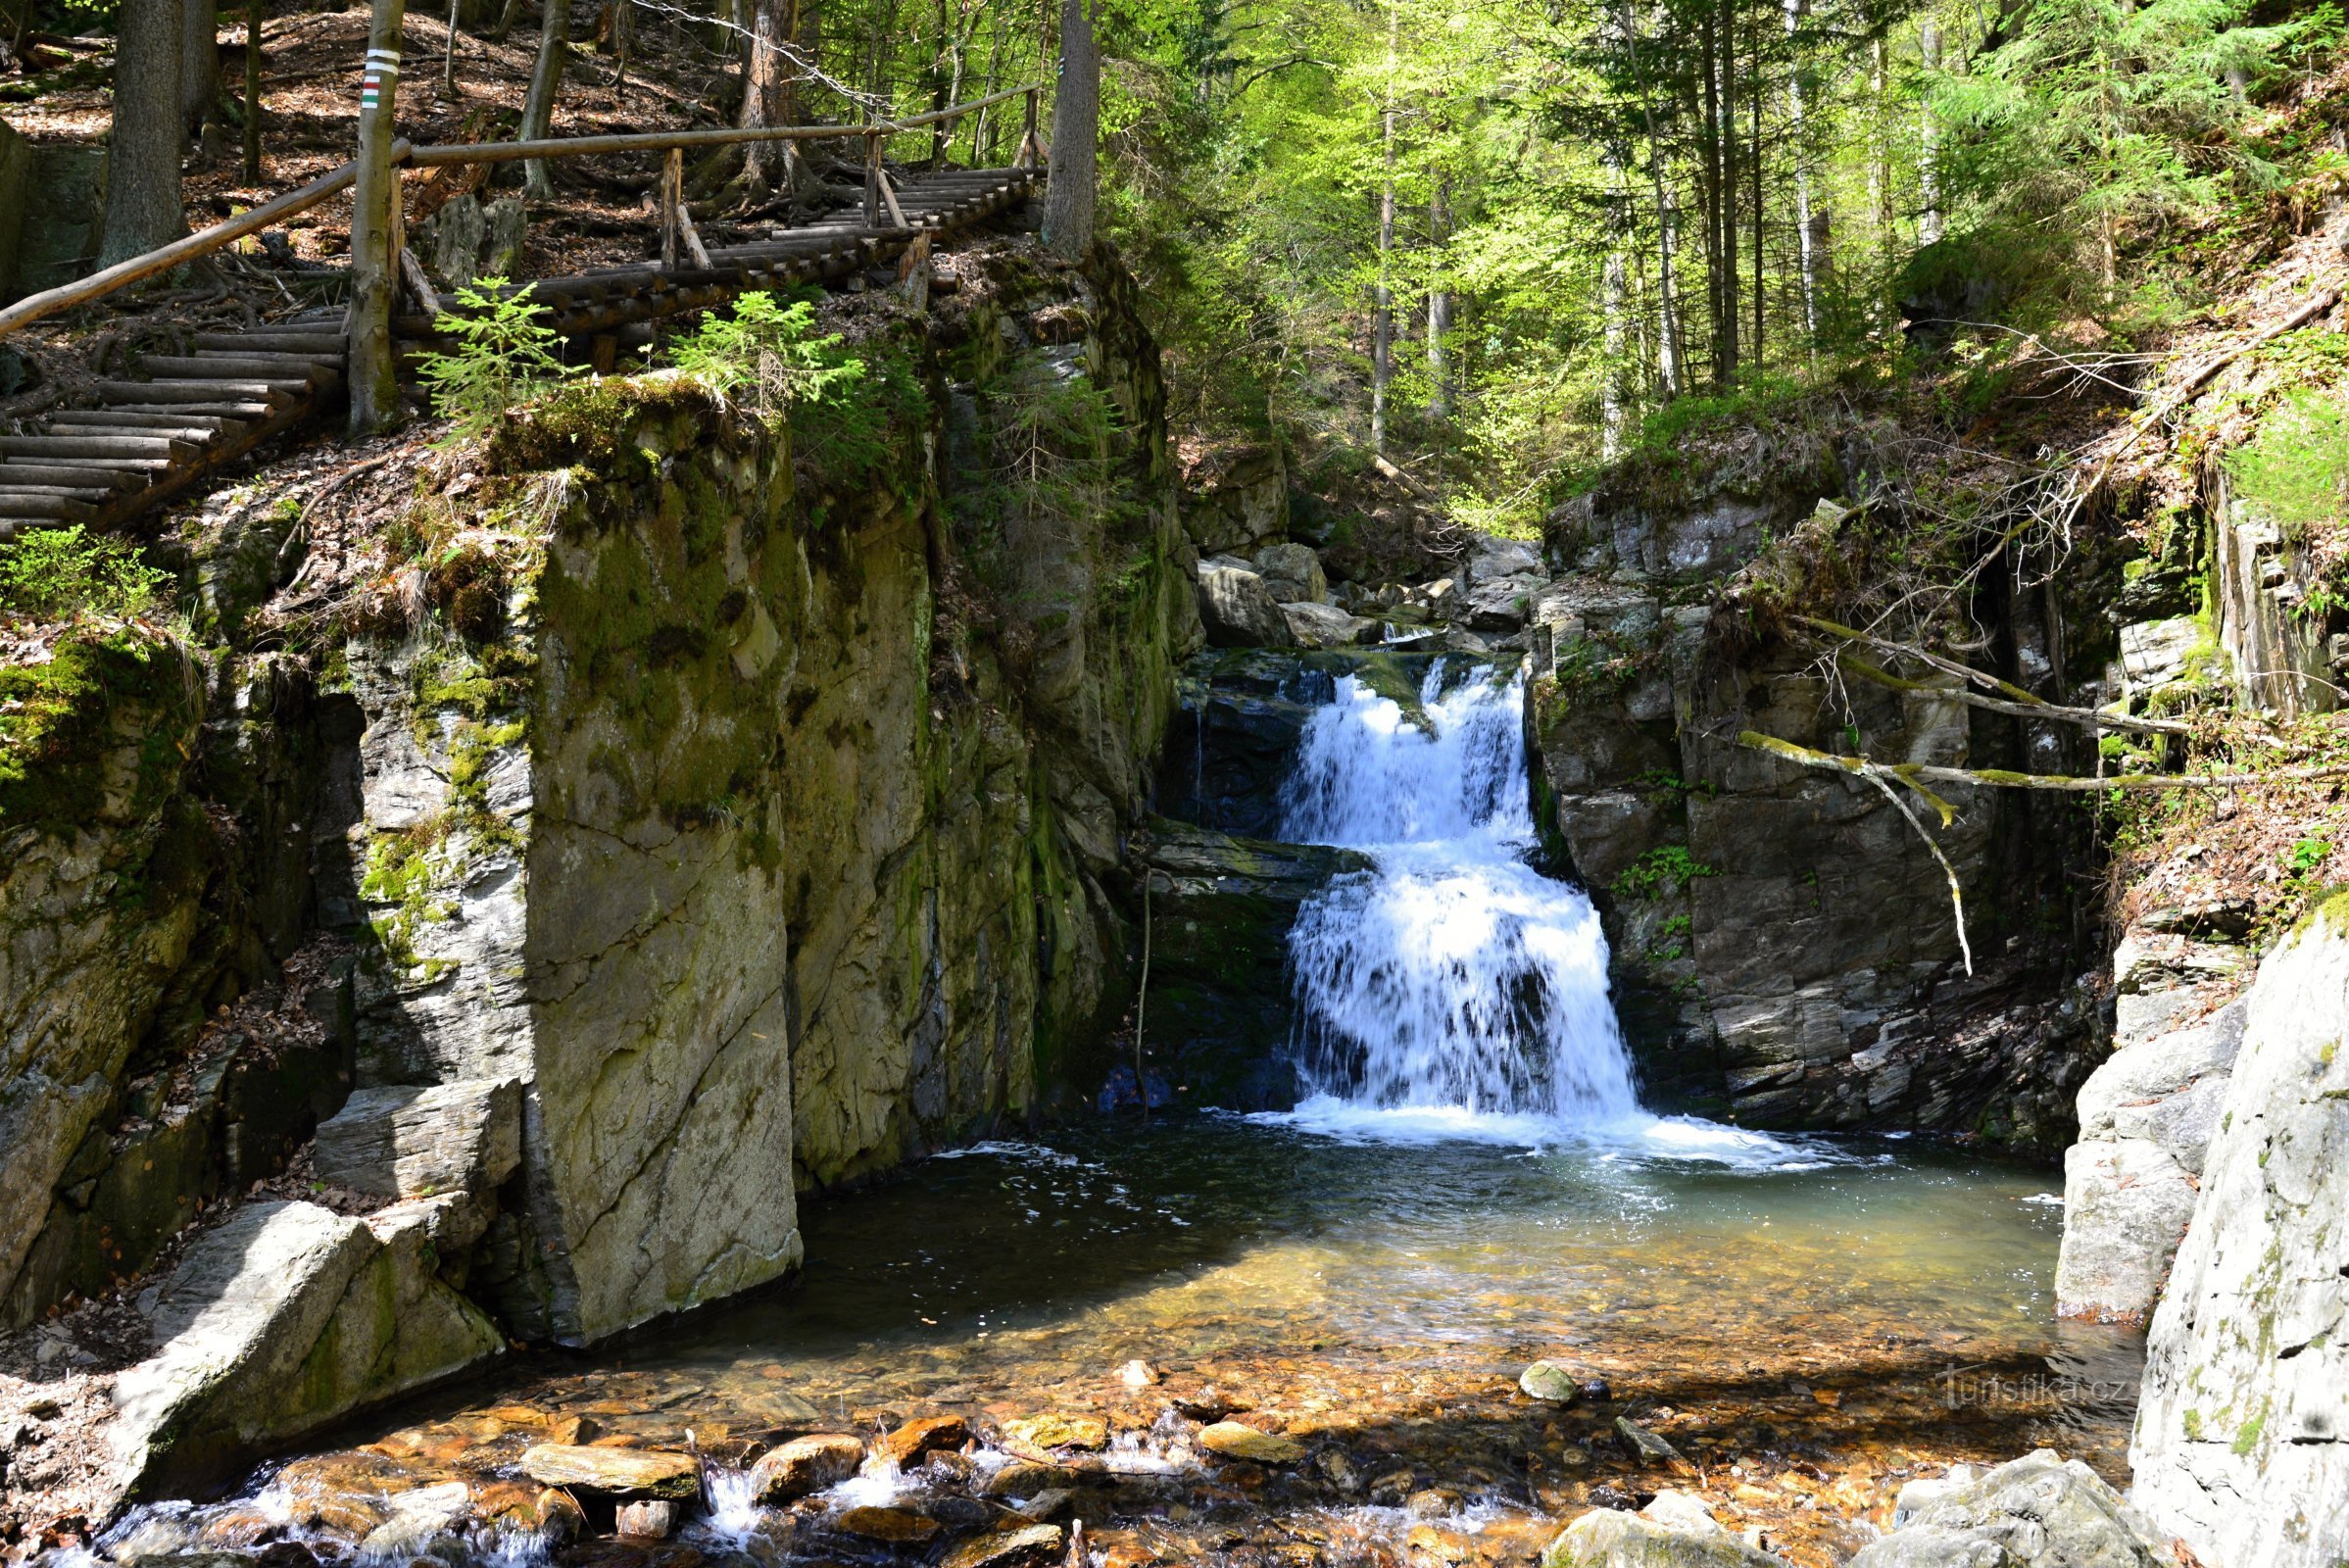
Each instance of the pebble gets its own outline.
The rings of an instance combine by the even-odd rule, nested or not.
[[[1528,1366],[1519,1378],[1519,1387],[1528,1396],[1537,1399],[1563,1404],[1570,1404],[1581,1395],[1582,1391],[1572,1371],[1559,1363],[1547,1360],[1539,1360]]]
[[[1148,1362],[1137,1358],[1128,1360],[1120,1369],[1119,1379],[1127,1389],[1138,1391],[1154,1386],[1160,1381],[1158,1372]]]

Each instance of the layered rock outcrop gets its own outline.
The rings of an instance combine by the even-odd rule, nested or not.
[[[0,1109],[39,1135],[6,1139],[0,1277],[18,1318],[144,1267],[207,1198],[273,1174],[323,1120],[304,1172],[333,1202],[252,1204],[198,1239],[146,1302],[157,1353],[124,1377],[123,1477],[188,1476],[530,1338],[583,1342],[773,1277],[799,1261],[795,1198],[1092,1090],[1101,1039],[1132,995],[1127,847],[1173,701],[1174,664],[1201,642],[1166,447],[1156,355],[1113,258],[1072,270],[1016,240],[977,246],[943,264],[926,316],[875,295],[837,309],[872,374],[864,402],[787,432],[674,377],[575,385],[390,490],[366,526],[391,559],[258,647],[248,619],[305,565],[303,504],[256,488],[217,505],[186,562],[201,651],[190,666],[162,642],[152,704],[122,694],[83,726],[109,814],[6,818],[15,862],[0,895],[9,975]],[[92,1269],[29,1264],[109,1237],[111,1182],[156,1216]],[[1000,448],[1052,444],[1052,483],[1027,484]],[[191,1151],[153,1177],[168,1133]]]

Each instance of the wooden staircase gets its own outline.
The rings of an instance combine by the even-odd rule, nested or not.
[[[27,526],[81,523],[96,529],[118,528],[244,457],[263,442],[341,404],[347,359],[341,314],[298,317],[248,331],[196,333],[186,354],[147,354],[137,368],[146,378],[98,382],[98,408],[50,414],[36,433],[0,437],[0,540]],[[908,175],[895,190],[905,226],[872,227],[854,215],[817,220],[769,239],[710,250],[706,267],[636,266],[520,284],[551,309],[548,324],[564,335],[593,337],[638,321],[717,305],[744,291],[834,280],[896,258],[920,234],[952,235],[1022,201],[1044,176],[1038,169],[1010,168]],[[395,321],[405,348],[424,347],[437,339],[432,317],[416,315]]]

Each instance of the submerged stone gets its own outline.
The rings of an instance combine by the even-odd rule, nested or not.
[[[568,1447],[542,1445],[524,1452],[519,1466],[530,1478],[548,1487],[573,1488],[609,1496],[684,1499],[699,1492],[699,1463],[689,1454],[612,1447]]]
[[[1023,1447],[1040,1450],[1062,1448],[1097,1450],[1107,1446],[1107,1424],[1099,1417],[1055,1414],[1041,1414],[1007,1421],[1003,1426],[1004,1438]]]
[[[1038,1562],[1058,1554],[1064,1534],[1058,1525],[1039,1524],[978,1537],[954,1546],[943,1559],[939,1568],[1011,1568],[1015,1564]]]
[[[1566,1367],[1556,1362],[1542,1360],[1530,1364],[1521,1375],[1518,1385],[1524,1393],[1534,1398],[1560,1403],[1570,1403],[1580,1396],[1581,1390],[1574,1374]]]
[[[1293,1440],[1237,1422],[1220,1421],[1204,1428],[1198,1434],[1200,1445],[1220,1456],[1266,1464],[1292,1464],[1303,1456],[1303,1447]]]

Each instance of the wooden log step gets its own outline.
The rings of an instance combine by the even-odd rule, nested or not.
[[[62,464],[44,465],[11,461],[0,463],[0,486],[54,486],[68,489],[98,488],[112,491],[145,488],[149,477],[142,472],[93,468]]]
[[[0,488],[0,519],[13,519],[0,522],[0,539],[11,538],[16,531],[13,520],[45,520],[65,523],[87,522],[96,515],[98,507],[90,501],[68,495]]]
[[[0,455],[35,458],[105,458],[129,457],[189,458],[197,455],[201,444],[142,434],[81,435],[44,434],[13,437],[0,436]]]
[[[170,379],[147,382],[125,381],[100,381],[96,386],[97,395],[110,404],[151,409],[158,405],[181,403],[203,405],[236,403],[262,403],[272,409],[284,406],[312,389],[309,382],[243,378],[211,380]],[[209,407],[204,412],[220,412]]]
[[[232,353],[253,352],[293,353],[315,358],[342,359],[347,354],[347,340],[340,331],[303,331],[266,328],[247,332],[198,332],[191,339],[198,350],[219,350]]]
[[[85,485],[78,486],[11,483],[1,487],[13,493],[56,496],[100,503],[110,499],[116,492],[104,488]]]
[[[60,455],[32,455],[21,456],[0,457],[0,471],[15,471],[21,465],[96,473],[149,474],[165,472],[186,461],[165,456],[75,457]]]
[[[249,378],[282,382],[298,388],[318,385],[332,368],[319,366],[317,362],[291,358],[259,355],[180,356],[149,355],[142,358],[141,367],[152,378],[176,380],[230,378]]]
[[[206,419],[216,419],[239,428],[225,433],[240,433],[244,424],[269,419],[278,412],[279,406],[261,401],[224,399],[207,402],[191,402],[184,404],[155,403],[124,403],[117,405],[110,411],[141,416],[185,416]]]
[[[115,409],[88,411],[71,411],[50,416],[46,423],[51,431],[107,432],[120,431],[204,445],[216,436],[239,434],[245,426],[241,420],[189,414],[143,414]]]

